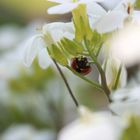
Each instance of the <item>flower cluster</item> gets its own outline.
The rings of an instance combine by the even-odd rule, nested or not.
[[[126,86],[127,82],[127,72],[124,64],[119,58],[114,58],[113,54],[110,50],[110,41],[109,37],[115,35],[112,33],[117,33],[123,29],[125,25],[139,25],[140,18],[140,12],[133,9],[136,0],[113,0],[111,3],[107,0],[47,0],[56,4],[56,5],[48,9],[48,14],[65,14],[71,12],[72,16],[71,21],[66,23],[62,22],[57,22],[46,24],[43,26],[39,33],[27,41],[24,59],[25,65],[30,66],[36,57],[38,57],[39,65],[44,69],[48,67],[51,63],[53,59],[53,61],[60,73],[77,107],[81,112],[81,107],[72,93],[69,86],[67,81],[59,65],[63,66],[69,70],[75,75],[79,77],[87,82],[96,88],[105,93],[110,103],[110,108],[114,114],[118,114],[123,116],[124,114],[136,112],[135,107],[139,105],[139,95],[132,90],[130,94],[119,94],[122,93],[126,93],[128,90],[118,90],[118,89]],[[115,135],[120,136],[116,132],[114,122],[114,117],[110,119],[106,119],[107,117],[103,112],[102,117],[98,114],[93,114],[85,109],[82,108],[82,112],[84,111],[84,115],[85,117],[81,117],[82,121],[78,119],[76,122],[69,126],[60,133],[59,140],[70,139],[77,140],[83,140],[87,139],[91,140],[94,138],[100,140],[106,139],[110,140],[114,140],[116,139]],[[99,81],[94,80],[86,75],[92,74],[93,70],[96,66],[99,76]],[[99,135],[100,131],[106,133],[107,137],[105,138]],[[120,130],[125,127],[127,123],[125,125],[122,123],[116,130]],[[103,50],[107,50],[107,55],[103,54],[106,52]],[[102,56],[104,60],[99,61]],[[73,136],[69,138],[68,135]],[[94,121],[97,119],[99,122]],[[115,95],[111,94],[114,93]]]
[[[111,53],[108,53],[108,56],[105,58],[103,63],[100,63],[98,59],[100,55],[101,50],[105,49],[104,45],[108,47],[109,41],[107,42],[108,36],[117,31],[123,28],[124,24],[128,23],[133,24],[134,22],[138,24],[139,23],[138,16],[140,15],[139,11],[134,11],[134,6],[135,0],[120,0],[109,2],[101,0],[48,0],[51,2],[56,3],[56,5],[48,9],[48,14],[64,14],[70,12],[72,13],[72,18],[71,22],[63,23],[65,22],[57,22],[45,24],[39,32],[39,33],[28,40],[26,44],[26,48],[24,57],[24,61],[27,66],[30,66],[35,58],[38,57],[39,65],[44,69],[48,67],[52,63],[51,58],[52,59],[68,69],[74,73],[74,74],[88,82],[95,87],[105,92],[105,93],[111,103],[110,95],[111,91],[116,89],[120,87],[126,86],[127,74],[124,66],[118,58],[113,58]],[[96,66],[99,72],[99,82],[94,81],[87,78],[84,76],[92,72],[92,65]]]

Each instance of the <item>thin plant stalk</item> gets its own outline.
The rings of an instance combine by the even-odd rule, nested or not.
[[[66,86],[71,97],[74,102],[74,103],[78,109],[79,105],[79,104],[71,89],[69,84],[66,78],[61,69],[57,63],[54,59],[52,59],[54,63],[62,78]]]
[[[101,66],[96,58],[96,56],[94,56],[94,55],[91,51],[88,45],[86,39],[85,41],[85,45],[90,56],[93,61],[94,61],[97,68],[100,74],[101,78],[101,84],[105,94],[106,94],[107,97],[109,102],[111,103],[112,101],[110,97],[110,93],[111,93],[107,85],[107,83],[105,73]]]

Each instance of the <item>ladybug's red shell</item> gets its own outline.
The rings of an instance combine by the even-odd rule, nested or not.
[[[71,63],[71,67],[77,72],[81,74],[86,75],[90,73],[91,71],[91,67],[86,57],[76,57],[72,59]]]

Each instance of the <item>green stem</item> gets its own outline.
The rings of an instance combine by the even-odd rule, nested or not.
[[[101,66],[97,61],[96,64],[96,65],[100,74],[101,78],[101,83],[105,93],[108,98],[109,102],[113,102],[112,101],[110,98],[110,91],[107,85],[106,78],[105,74]]]
[[[94,82],[83,76],[71,68],[72,67],[67,66],[67,68],[80,78],[92,85],[94,87],[98,89],[103,91],[103,89],[101,85],[95,82]]]
[[[102,48],[103,43],[102,42],[99,46],[99,47],[96,54],[96,59],[98,57],[100,52]]]
[[[113,90],[117,89],[119,82],[120,77],[122,69],[122,66],[120,65],[117,75],[113,89],[115,89]]]
[[[110,98],[110,91],[107,85],[105,73],[98,61],[97,62],[96,56],[93,56],[95,55],[91,52],[89,47],[85,39],[85,45],[88,51],[90,56],[95,63],[96,66],[100,74],[101,78],[101,84],[105,94],[106,94],[107,97],[109,102],[113,102],[112,101]]]
[[[57,63],[54,59],[52,59],[54,63],[62,78],[69,92],[71,97],[75,104],[78,109],[79,105],[79,104],[71,89],[66,78],[61,69]]]

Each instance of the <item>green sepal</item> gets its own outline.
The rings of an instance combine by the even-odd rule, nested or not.
[[[91,40],[92,36],[92,31],[89,24],[89,21],[87,13],[86,6],[85,4],[79,4],[79,6],[73,10],[72,14],[73,16],[73,20],[75,27],[76,36],[75,37],[78,42],[81,42],[84,38],[85,36],[86,40]]]
[[[92,38],[91,43],[92,46],[98,46],[102,41],[102,36],[103,35],[99,34],[95,29],[92,34]]]
[[[63,48],[64,49],[71,55],[76,56],[76,55],[81,53],[85,50],[84,49],[81,45],[82,44],[80,44],[75,41],[70,40],[66,38],[63,38],[61,41],[61,45]]]
[[[60,64],[64,66],[67,66],[68,65],[68,61],[66,56],[64,54],[58,47],[58,46],[54,44],[50,47],[49,48],[49,52],[52,58],[54,59]]]
[[[102,47],[103,43],[102,35],[100,34],[95,30],[94,30],[92,38],[89,45],[91,46],[91,51],[94,52],[95,56],[98,56]]]

